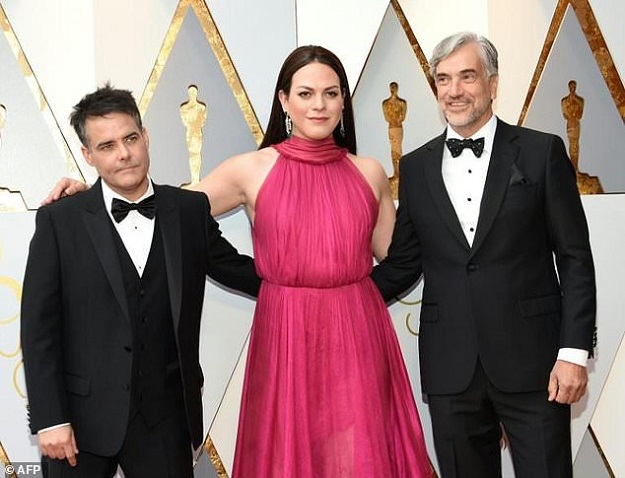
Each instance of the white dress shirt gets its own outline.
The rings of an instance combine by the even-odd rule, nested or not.
[[[442,162],[442,175],[447,192],[454,207],[456,214],[468,244],[472,246],[478,221],[481,202],[492,152],[497,123],[497,119],[494,114],[488,122],[473,135],[473,139],[484,137],[484,149],[482,154],[478,159],[470,148],[465,148],[460,155],[454,158],[447,147],[444,147]],[[588,351],[580,349],[568,348],[560,348],[557,359],[586,367]],[[447,138],[465,139],[448,126],[447,131]]]
[[[130,211],[127,216],[120,223],[115,222],[111,212],[112,200],[115,198],[129,202],[127,199],[115,192],[102,180],[102,192],[105,206],[110,217],[140,277],[141,277],[145,268],[153,239],[155,222],[154,218],[150,219],[135,210]],[[150,179],[147,192],[134,202],[137,203],[155,193]]]

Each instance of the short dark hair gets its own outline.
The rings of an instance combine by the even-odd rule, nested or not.
[[[285,116],[279,98],[279,92],[282,91],[288,96],[290,92],[293,75],[301,68],[311,63],[316,62],[329,66],[338,76],[344,100],[343,120],[345,135],[341,134],[339,125],[334,129],[333,136],[337,145],[347,148],[351,153],[356,154],[356,143],[355,126],[352,102],[346,73],[341,62],[334,53],[320,46],[310,45],[296,48],[285,60],[277,78],[269,121],[264,138],[259,148],[273,145],[285,140],[287,136],[284,126]]]
[[[70,118],[70,123],[74,129],[83,146],[88,147],[88,143],[86,135],[85,126],[87,119],[91,117],[101,117],[111,113],[122,113],[131,116],[139,129],[143,129],[141,117],[137,104],[131,92],[127,90],[113,88],[108,82],[102,87],[98,88],[95,92],[85,95],[73,108]]]

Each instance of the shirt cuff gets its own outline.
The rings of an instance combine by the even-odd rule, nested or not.
[[[572,348],[560,348],[558,354],[557,359],[575,364],[586,367],[587,363],[588,356],[588,352],[587,350]]]
[[[51,431],[51,430],[71,425],[69,422],[68,423],[64,423],[41,429],[37,431],[37,434],[39,434],[43,432]]]

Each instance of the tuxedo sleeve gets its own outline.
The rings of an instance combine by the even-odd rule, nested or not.
[[[49,211],[44,207],[37,212],[35,233],[31,241],[24,279],[21,306],[21,337],[25,376],[28,396],[31,432],[35,433],[41,429],[70,421],[64,384],[62,340],[63,328],[62,286],[61,275],[62,265],[59,260],[58,243]]]
[[[207,242],[207,254],[208,258],[207,273],[210,277],[226,287],[242,292],[254,297],[258,296],[261,280],[256,271],[253,259],[249,256],[241,254],[223,237],[217,221],[211,215],[208,200],[204,194],[206,208],[205,223]]]
[[[378,265],[374,267],[371,276],[374,282],[379,289],[385,301],[389,301],[406,291],[418,280],[422,272],[421,257],[419,241],[413,224],[409,215],[409,206],[405,189],[408,185],[402,170],[400,172],[399,191],[399,202],[393,234],[387,257]]]
[[[567,155],[563,141],[555,135],[551,143],[545,175],[546,215],[562,293],[562,302],[560,348],[573,348],[587,350],[592,354],[595,325],[596,300],[595,274],[589,239],[588,227],[576,183],[576,174]]]

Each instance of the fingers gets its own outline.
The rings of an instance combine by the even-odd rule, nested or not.
[[[72,195],[85,190],[89,187],[80,181],[67,177],[63,177],[57,182],[49,193],[47,197],[42,200],[41,205],[47,205],[59,200],[63,197]]]
[[[558,383],[553,371],[550,375],[550,377],[548,387],[548,401],[553,401],[555,400],[558,393]]]
[[[77,462],[76,455],[78,451],[72,427],[69,425],[41,432],[38,435],[40,448],[42,455],[46,456],[52,459],[62,460],[66,458],[71,466],[76,466]]]
[[[563,361],[557,361],[551,373],[548,388],[548,400],[564,404],[570,404],[575,403],[581,399],[586,392],[588,380],[587,371],[585,367]]]

